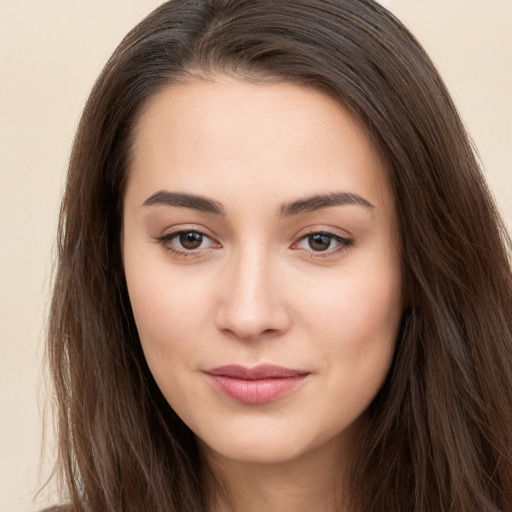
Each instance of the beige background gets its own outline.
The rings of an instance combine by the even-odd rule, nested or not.
[[[109,55],[124,34],[147,13],[162,2],[155,0],[0,0],[0,433],[0,512],[21,512],[35,510],[56,499],[43,494],[34,502],[34,492],[48,472],[48,464],[39,472],[43,405],[42,349],[45,311],[48,304],[52,246],[54,242],[58,203],[73,133],[82,107],[94,79]],[[512,220],[512,0],[383,0],[412,30],[424,44],[443,74],[480,151],[488,179],[509,226]],[[51,432],[46,443],[51,460],[53,452]]]

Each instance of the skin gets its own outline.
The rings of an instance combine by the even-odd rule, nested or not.
[[[221,76],[208,81],[193,80],[168,87],[150,100],[138,120],[124,204],[123,249],[126,277],[134,314],[148,365],[168,402],[197,436],[202,454],[236,510],[323,511],[343,510],[344,474],[365,419],[365,411],[388,375],[402,312],[400,250],[395,209],[384,163],[356,120],[333,99],[317,91],[286,83],[256,85]],[[229,363],[251,368],[260,364],[274,364],[308,373],[291,392],[263,404],[244,404],[218,391],[204,372]],[[176,197],[157,194],[163,191],[199,196],[212,200],[219,213],[197,210],[197,201],[176,203]],[[298,211],[297,201],[316,195],[333,195],[346,201]],[[224,493],[216,492],[217,510],[229,510]],[[199,234],[203,234],[195,250],[188,242]]]

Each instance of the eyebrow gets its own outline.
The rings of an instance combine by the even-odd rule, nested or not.
[[[224,215],[224,207],[218,202],[201,196],[184,193],[172,192],[165,190],[160,190],[149,197],[144,201],[143,206],[147,206],[162,205],[195,209],[204,212],[220,215]]]
[[[335,193],[315,195],[280,205],[280,217],[287,217],[331,207],[335,206],[356,205],[372,209],[374,206],[367,200],[359,195],[347,192],[333,192]],[[189,208],[208,213],[225,216],[225,212],[222,204],[214,200],[201,196],[186,193],[172,192],[165,190],[160,190],[149,197],[144,201],[143,206],[148,206],[163,205],[167,206]]]
[[[367,200],[359,195],[347,192],[333,192],[335,193],[316,195],[281,205],[280,211],[281,217],[287,217],[295,215],[314,211],[334,206],[357,205],[372,209],[374,206]]]

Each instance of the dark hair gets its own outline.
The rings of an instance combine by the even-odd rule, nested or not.
[[[101,512],[176,512],[204,510],[204,483],[195,438],[163,398],[145,362],[131,310],[124,276],[120,239],[123,192],[129,164],[134,125],[145,102],[162,88],[190,77],[209,77],[222,72],[256,82],[275,79],[314,87],[332,96],[357,116],[388,164],[397,206],[402,242],[405,310],[392,368],[384,385],[370,407],[368,428],[361,434],[351,476],[353,509],[367,512],[496,511],[512,510],[512,277],[507,235],[484,181],[468,137],[442,81],[421,46],[396,18],[372,0],[173,0],[160,6],[127,35],[106,65],[89,98],[76,135],[62,207],[58,243],[58,266],[50,318],[48,352],[58,403],[59,469],[69,491],[70,510]]]

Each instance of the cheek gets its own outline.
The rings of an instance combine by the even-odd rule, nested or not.
[[[125,262],[125,270],[131,304],[141,343],[149,365],[156,378],[159,371],[171,365],[177,369],[189,360],[189,356],[199,349],[198,333],[204,330],[207,319],[210,314],[211,306],[205,294],[205,282],[179,269],[172,269],[165,260],[160,263],[153,260],[149,265],[143,256],[134,252]]]
[[[194,287],[188,285],[184,291],[179,287],[175,286],[173,280],[155,282],[150,279],[146,279],[139,283],[132,281],[130,288],[130,298],[138,328],[157,343],[161,337],[165,338],[173,333],[189,330],[193,324],[199,320],[197,312],[202,311],[201,307],[200,293],[194,293]]]
[[[401,289],[400,276],[395,273],[374,273],[362,272],[343,277],[337,282],[325,285],[314,294],[303,307],[307,312],[311,322],[337,333],[340,341],[360,339],[361,345],[375,337],[386,339],[396,333],[398,321],[401,315]]]
[[[310,304],[310,329],[316,329],[313,335],[317,342],[315,349],[320,357],[321,365],[319,372],[325,376],[322,391],[317,393],[310,413],[320,418],[328,415],[331,421],[324,421],[320,427],[323,437],[332,436],[354,422],[360,417],[372,402],[385,380],[392,362],[396,344],[396,339],[401,317],[400,280],[389,280],[384,276],[368,276],[364,278],[360,276],[356,279],[344,281],[343,289],[336,287],[324,291],[322,303],[324,307],[316,300]]]
[[[401,295],[401,279],[397,272],[378,272],[346,276],[341,286],[327,286],[307,304],[308,317],[311,321],[309,326],[318,342],[317,349],[322,355],[322,359],[328,368],[333,388],[354,390],[353,396],[355,400],[370,401],[377,392],[387,375],[394,353],[397,335],[402,314]]]
[[[189,385],[197,370],[197,361],[210,357],[210,351],[214,349],[211,345],[202,343],[200,333],[204,332],[204,318],[207,314],[208,306],[201,297],[201,288],[193,279],[183,282],[158,272],[154,274],[139,275],[128,277],[130,298],[142,348],[149,368],[157,384],[169,403],[189,424],[192,420],[187,414],[188,404],[200,401],[201,397],[195,387]]]

